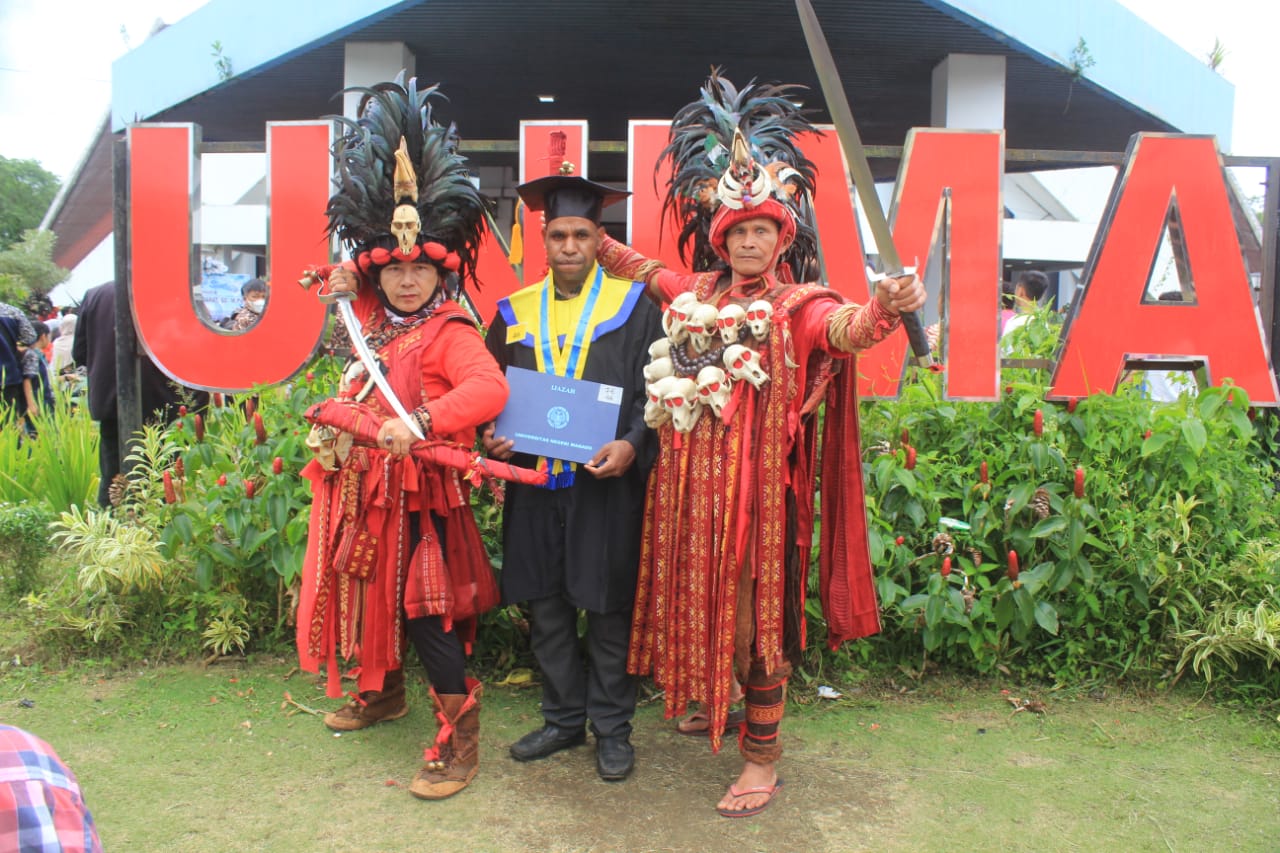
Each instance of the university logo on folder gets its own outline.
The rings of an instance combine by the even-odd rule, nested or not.
[[[514,440],[514,451],[579,463],[589,462],[599,448],[615,438],[623,394],[621,387],[542,373],[518,367],[508,367],[506,373],[510,394],[506,406],[495,422],[495,435]]]

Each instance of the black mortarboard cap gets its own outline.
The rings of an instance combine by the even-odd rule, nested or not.
[[[595,223],[600,224],[602,208],[626,198],[631,193],[596,183],[578,176],[550,175],[517,186],[517,193],[531,211],[545,211],[545,220],[549,222],[557,218],[570,216],[585,218]]]

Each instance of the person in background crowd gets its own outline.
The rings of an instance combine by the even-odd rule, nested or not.
[[[63,316],[59,329],[57,338],[53,340],[50,360],[50,371],[56,378],[69,370],[74,371],[74,361],[72,357],[72,348],[77,320],[77,314],[71,313]]]
[[[103,508],[111,505],[110,492],[113,479],[121,472],[118,413],[115,310],[116,286],[112,280],[89,290],[84,297],[72,346],[72,356],[75,363],[87,370],[88,404],[91,417],[100,424],[100,479],[98,501]],[[146,354],[138,356],[143,423],[165,422],[175,417],[185,397],[190,399],[192,408],[205,408],[209,398],[207,393],[182,388],[169,380]]]
[[[268,293],[268,284],[259,278],[252,278],[242,286],[242,296],[244,304],[221,323],[223,328],[234,331],[243,331],[253,328],[260,320],[266,305]]]
[[[48,343],[50,335],[47,325],[40,320],[32,324],[37,337],[31,346],[22,348],[23,389],[25,402],[25,431],[32,437],[36,436],[35,416],[41,413],[50,413],[54,411],[55,401],[48,365],[45,359],[44,350]]]
[[[23,348],[35,343],[36,335],[30,320],[25,313],[16,307],[5,303],[0,303],[0,397],[9,416],[20,418],[26,413],[27,403],[23,380]]]
[[[58,851],[65,853],[100,853],[102,847],[92,815],[85,802],[76,777],[47,742],[21,728],[0,724],[0,850],[21,852]]]
[[[1010,333],[1026,324],[1039,306],[1049,287],[1048,277],[1042,271],[1028,270],[1019,274],[1014,287],[1014,315],[1004,322],[1001,335],[1002,340],[1010,335]]]

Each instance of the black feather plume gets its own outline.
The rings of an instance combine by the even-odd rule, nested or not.
[[[682,259],[696,272],[724,267],[709,243],[710,224],[718,203],[714,198],[714,187],[727,168],[735,129],[741,129],[750,146],[753,159],[762,167],[781,160],[799,173],[790,180],[798,186],[791,209],[797,214],[797,240],[781,261],[790,264],[796,281],[814,281],[818,274],[817,238],[812,215],[811,199],[816,179],[816,167],[797,146],[796,137],[807,132],[819,133],[795,103],[803,86],[784,84],[758,84],[753,80],[740,90],[714,68],[700,91],[700,98],[681,109],[672,120],[668,143],[659,158],[659,166],[668,155],[673,163],[662,212],[664,224],[674,218],[681,224],[677,245]]]
[[[418,198],[416,204],[421,221],[420,239],[437,241],[460,256],[459,277],[474,279],[476,255],[483,233],[485,215],[492,203],[472,185],[467,160],[458,152],[459,138],[454,124],[443,126],[433,119],[433,101],[446,98],[435,85],[420,89],[415,77],[405,84],[403,71],[394,82],[344,90],[365,95],[357,120],[331,115],[340,125],[340,136],[332,147],[336,163],[335,190],[326,209],[330,234],[335,234],[355,254],[377,245],[388,246],[395,244],[390,226],[398,200],[394,189],[395,155],[403,138],[417,173]]]

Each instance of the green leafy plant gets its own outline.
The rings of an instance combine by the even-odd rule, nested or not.
[[[1075,84],[1083,79],[1085,71],[1094,66],[1096,63],[1083,36],[1080,36],[1076,44],[1072,49],[1068,57],[1068,71],[1070,79],[1066,103],[1063,111],[1063,115],[1067,114]]]
[[[48,527],[54,516],[43,504],[26,503],[22,504],[0,504],[0,588],[10,596],[17,597],[37,589],[40,565],[51,549],[49,540]]]
[[[214,62],[215,71],[217,72],[219,81],[225,81],[230,79],[233,75],[232,65],[230,58],[225,55],[223,47],[220,40],[215,40],[211,45]]]
[[[98,482],[98,428],[83,407],[72,407],[64,389],[58,389],[56,411],[36,413],[32,419],[40,437],[33,440],[27,437],[18,423],[8,418],[0,419],[0,501],[10,503],[29,503],[43,505],[56,515],[74,506],[92,504]]]
[[[1232,588],[1259,591],[1276,582],[1277,506],[1271,439],[1251,421],[1247,394],[1227,384],[1169,404],[1152,404],[1130,380],[1115,393],[1062,404],[1045,402],[1047,375],[1042,369],[1005,370],[1004,395],[994,404],[942,400],[938,377],[922,376],[905,387],[898,401],[867,402],[862,406],[871,552],[887,630],[868,644],[897,662],[927,659],[987,672],[995,669],[1070,683],[1135,674],[1167,678],[1180,650],[1177,632],[1198,629]],[[1053,326],[1028,323],[1020,354],[1037,356],[1054,346]],[[1242,555],[1250,555],[1251,571],[1241,571]],[[1016,576],[1010,567],[1010,551],[1018,560]]]
[[[1178,633],[1176,640],[1185,643],[1176,668],[1179,678],[1188,665],[1208,682],[1213,682],[1215,662],[1233,673],[1239,672],[1243,659],[1262,664],[1269,673],[1280,661],[1280,595],[1274,587],[1267,587],[1267,598],[1252,606],[1240,604],[1219,606],[1213,610],[1202,629],[1191,629]]]

